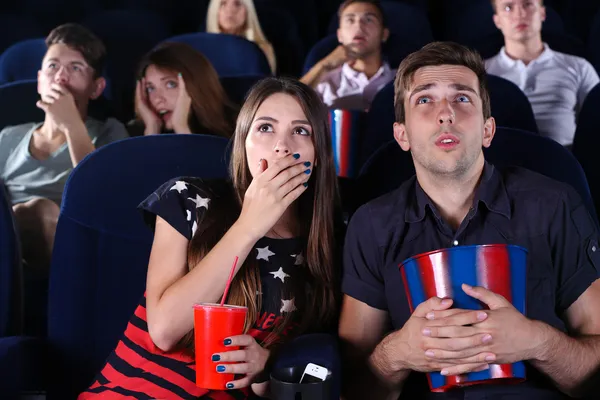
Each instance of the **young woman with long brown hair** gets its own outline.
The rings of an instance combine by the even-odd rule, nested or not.
[[[79,399],[85,399],[105,393],[140,393],[149,398],[225,399],[224,393],[196,388],[193,352],[193,304],[205,302],[218,302],[223,293],[234,257],[240,258],[226,303],[249,307],[244,335],[225,338],[225,345],[240,346],[242,350],[211,355],[217,371],[239,375],[226,387],[237,392],[234,398],[248,398],[254,391],[262,393],[266,385],[254,385],[275,348],[303,333],[336,329],[338,310],[338,250],[342,244],[338,232],[338,195],[333,161],[327,110],[314,91],[305,85],[290,79],[265,78],[251,90],[237,120],[231,162],[231,181],[205,181],[195,178],[176,178],[166,183],[141,204],[147,220],[156,229],[150,257],[145,298],[127,327],[125,335],[94,384]],[[218,364],[232,361],[236,364]]]
[[[142,60],[139,67],[135,98],[136,121],[133,125],[134,129],[148,135],[171,131],[175,133],[200,133],[231,137],[233,133],[236,110],[230,102],[219,80],[217,73],[204,55],[187,44],[174,42],[166,42],[161,44],[147,54]]]

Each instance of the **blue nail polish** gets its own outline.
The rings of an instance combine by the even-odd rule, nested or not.
[[[217,362],[215,361],[220,361],[220,357],[221,359],[220,355],[213,355],[212,357],[212,361]]]
[[[233,389],[234,385],[232,383],[228,383],[226,386],[227,389]]]
[[[306,181],[304,184],[303,182],[304,187],[308,187],[308,183]]]
[[[309,169],[308,169],[303,172],[306,174],[310,174],[311,170]]]
[[[296,153],[294,155],[293,153],[293,157],[296,159],[299,159],[300,158],[300,154]]]
[[[304,166],[309,167],[311,164],[311,162],[307,162],[309,161],[305,162],[304,161]]]
[[[231,344],[232,342],[232,340],[228,338],[224,340],[224,345],[226,345],[226,346]]]
[[[218,365],[216,369],[217,371],[218,372],[225,372],[225,368],[226,370],[225,366],[219,365],[219,367]]]

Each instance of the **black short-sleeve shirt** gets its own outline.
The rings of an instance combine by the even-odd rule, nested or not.
[[[375,308],[388,311],[393,329],[400,329],[411,315],[398,266],[406,259],[423,252],[460,245],[495,244],[514,244],[528,249],[527,282],[527,314],[529,318],[542,321],[566,333],[566,324],[562,317],[565,310],[599,277],[600,259],[597,228],[577,193],[569,186],[525,169],[513,167],[500,170],[486,162],[472,208],[456,232],[443,219],[414,176],[396,190],[362,206],[351,219],[347,233],[344,252],[344,270],[342,288],[344,293]],[[493,386],[467,388],[444,394],[430,394],[423,374],[413,373],[404,389],[403,398],[459,399],[526,398],[547,399],[562,398],[558,391],[547,388],[552,385],[536,371],[528,366],[526,383],[512,387]]]
[[[263,237],[255,245],[249,256],[256,259],[260,270],[261,280],[261,287],[257,295],[262,298],[259,318],[250,333],[259,341],[265,339],[276,326],[282,324],[285,313],[294,313],[289,322],[291,325],[282,331],[282,335],[289,335],[298,324],[304,307],[308,278],[305,266],[305,240],[300,238],[278,239]],[[203,224],[206,216],[218,202],[223,201],[226,196],[234,196],[231,182],[223,180],[213,180],[207,181],[191,177],[179,177],[166,182],[139,206],[144,211],[143,216],[150,227],[154,227],[156,216],[160,216],[190,241]]]

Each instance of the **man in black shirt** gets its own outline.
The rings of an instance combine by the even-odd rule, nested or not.
[[[395,82],[395,110],[394,137],[403,150],[411,152],[417,174],[394,191],[361,207],[351,220],[346,237],[343,284],[344,298],[339,331],[348,368],[345,377],[345,399],[396,399],[402,394],[402,399],[560,399],[579,394],[600,367],[600,280],[600,250],[596,226],[576,192],[569,186],[521,168],[498,169],[485,161],[482,148],[491,146],[495,131],[485,79],[484,63],[478,54],[454,43],[431,43],[402,61]],[[489,305],[489,311],[453,310],[452,301],[432,298],[418,306],[411,315],[398,266],[408,258],[423,252],[454,246],[505,243],[523,246],[528,250],[527,281],[527,317],[518,312],[506,299],[483,288],[462,286],[465,293]],[[494,384],[456,389],[443,393],[430,393],[423,373],[434,371],[455,375],[487,369],[490,364],[505,364],[526,360],[527,381],[517,385]]]

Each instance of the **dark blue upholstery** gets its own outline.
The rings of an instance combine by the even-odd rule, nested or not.
[[[115,5],[115,8],[131,11],[150,11],[159,14],[167,21],[171,24],[173,24],[177,22],[175,18],[179,16],[177,10],[179,4],[176,2],[172,2],[160,0],[118,0]]]
[[[131,44],[136,45],[142,45],[155,44],[166,37],[170,36],[171,28],[168,22],[158,13],[147,10],[106,10],[88,15],[81,23],[90,29],[100,37],[105,43],[108,48],[108,53],[110,57],[110,45],[119,45],[123,46]],[[119,38],[123,41],[120,43],[115,43]]]
[[[82,17],[86,1],[72,0],[21,0],[16,2],[16,11],[20,14],[33,16],[46,34],[55,27],[63,23],[79,21]]]
[[[501,126],[519,129],[537,133],[537,127],[531,105],[523,92],[511,82],[497,76],[487,75],[488,87],[490,93],[492,114],[496,121],[497,126]],[[389,82],[376,96],[372,104],[367,123],[367,130],[361,151],[360,163],[361,165],[380,147],[393,138],[392,126],[395,121],[394,104],[394,93],[393,82]]]
[[[3,84],[20,80],[37,79],[37,73],[41,67],[43,58],[47,49],[43,38],[35,38],[26,40],[16,43],[4,51],[0,57],[0,84]]]
[[[11,83],[0,86],[0,108],[6,110],[10,109],[11,113],[5,112],[0,114],[0,130],[7,126],[17,125],[30,122],[40,122],[44,120],[44,112],[36,106],[36,102],[40,99],[37,90],[37,80],[30,79]]]
[[[401,39],[398,35],[391,34],[382,49],[383,54],[392,69],[396,69],[404,58],[411,53],[421,48],[423,44]],[[310,50],[304,62],[303,73],[307,72],[318,62],[334,50],[339,44],[338,40],[336,35],[329,35],[318,42]]]
[[[298,76],[301,72],[302,63],[306,54],[307,49],[304,44],[300,36],[297,21],[288,9],[277,6],[277,3],[265,3],[267,4],[256,3],[255,5],[261,27],[265,35],[274,48],[277,62],[277,74],[281,75]],[[302,22],[301,25],[313,25]]]
[[[0,86],[0,109],[5,110],[10,110],[10,112],[4,112],[0,113],[0,130],[7,126],[31,122],[40,122],[44,120],[45,113],[35,105],[39,99],[36,80],[26,80],[6,84]],[[111,104],[103,96],[98,99],[90,102],[89,107],[89,115],[100,120],[112,115]]]
[[[339,44],[338,40],[336,35],[332,34],[318,41],[309,51],[304,62],[303,70],[303,74],[305,74],[318,62],[334,50]]]
[[[396,0],[394,1],[399,1],[413,5],[419,8],[424,12],[427,12],[429,8],[429,3],[428,5],[429,0]]]
[[[39,338],[11,336],[9,337],[0,338],[0,397],[4,400],[20,399],[20,394],[25,391],[40,391],[46,388],[47,366],[45,363],[46,357],[46,349],[45,342]]]
[[[441,21],[441,32],[443,40],[453,41],[479,50],[484,58],[492,57],[499,50],[503,43],[502,35],[493,23],[492,17],[494,12],[491,3],[485,0],[455,0],[442,3],[444,17]],[[482,52],[482,44],[487,44],[488,47],[492,47],[492,51],[486,52]]]
[[[363,140],[358,159],[358,168],[364,164],[377,149],[392,139],[393,139],[393,125],[395,121],[394,96],[394,80],[382,88],[376,95],[372,102],[371,107],[367,115],[366,132],[363,136]]]
[[[584,58],[587,56],[587,49],[581,39],[573,35],[560,33],[549,32],[547,33],[542,33],[542,40],[548,44],[552,50]]]
[[[144,292],[149,253],[153,236],[151,230],[144,224],[137,205],[167,180],[182,175],[212,178],[227,176],[227,140],[216,136],[192,135],[157,135],[126,139],[103,147],[90,155],[73,170],[66,184],[53,253],[49,290],[48,335],[52,359],[52,368],[49,381],[49,399],[66,399],[89,385],[120,338],[130,317]]]
[[[520,88],[510,81],[500,77],[492,75],[487,75],[488,88],[490,93],[492,115],[495,119],[497,125],[505,127],[523,130],[534,133],[538,132],[537,126],[532,107],[526,95],[522,92]]]
[[[105,73],[110,81],[110,90],[107,94],[108,98],[113,101],[115,113],[121,120],[129,120],[133,114],[133,107],[136,79],[135,75],[140,59],[158,43],[171,35],[171,29],[167,22],[160,15],[150,11],[134,10],[111,10],[91,14],[83,20],[82,24],[93,31],[104,43],[107,49],[107,63]]]
[[[222,86],[227,94],[229,99],[236,105],[241,106],[243,103],[247,94],[253,85],[260,80],[264,78],[264,76],[256,75],[251,75],[247,76],[243,76],[221,77],[220,80]]]
[[[565,32],[565,27],[562,18],[558,12],[548,5],[546,5],[546,19],[543,23],[543,27],[542,28],[545,33],[549,33],[564,34]]]
[[[4,184],[0,180],[0,337],[21,334],[22,322],[22,285],[21,260],[17,230],[12,210],[12,205],[10,201]]]
[[[595,16],[592,22],[592,25],[589,33],[588,44],[588,58],[591,63],[595,67],[596,71],[600,73],[600,10]]]
[[[181,35],[168,38],[167,41],[187,43],[205,55],[209,60],[217,72],[219,76],[258,75],[269,75],[271,74],[267,59],[262,51],[256,44],[238,36],[200,32]]]
[[[387,26],[391,33],[395,34],[403,41],[411,42],[419,48],[429,42],[433,41],[433,36],[427,15],[422,8],[403,2],[393,1],[383,1],[381,4],[386,18]],[[335,34],[339,26],[339,18],[336,12],[331,19],[328,31],[329,34]]]
[[[559,10],[565,23],[565,27],[566,31],[577,36],[587,44],[593,20],[600,10],[600,3],[596,0],[581,0],[573,1],[563,0]]]
[[[126,10],[132,12],[145,12],[149,11],[160,15],[165,22],[171,27],[172,35],[195,31],[198,27],[199,21],[205,17],[208,4],[208,0],[193,1],[185,0],[181,1],[147,0],[86,0],[81,2],[85,10],[86,15],[108,10]]]
[[[254,3],[257,9],[267,8],[280,8],[289,12],[291,16],[295,18],[295,24],[304,47],[308,50],[319,38],[319,24],[314,19],[318,14],[319,10],[323,5],[321,0],[308,0],[290,1],[268,0],[255,0]],[[260,10],[258,10],[259,18],[261,21],[261,26],[264,30],[272,22],[267,20],[262,19]],[[313,23],[305,23],[310,20]]]
[[[573,153],[580,163],[587,177],[589,183],[592,196],[596,206],[596,210],[600,210],[600,159],[598,155],[598,149],[600,145],[600,141],[598,121],[598,114],[600,110],[600,83],[590,92],[585,100],[578,117],[577,127],[572,148]]]
[[[553,140],[527,132],[510,128],[498,127],[490,149],[484,149],[486,160],[499,167],[514,165],[535,171],[556,180],[570,184],[582,198],[593,218],[597,223],[597,217],[586,178],[581,166],[569,151]],[[403,151],[395,141],[391,141],[380,148],[366,163],[360,173],[357,196],[364,193],[364,197],[357,200],[355,207],[396,188],[404,181],[414,175],[414,166],[410,153]]]
[[[27,15],[10,14],[6,13],[0,13],[0,53],[15,43],[29,39],[43,36],[44,32],[38,25],[34,19]]]

